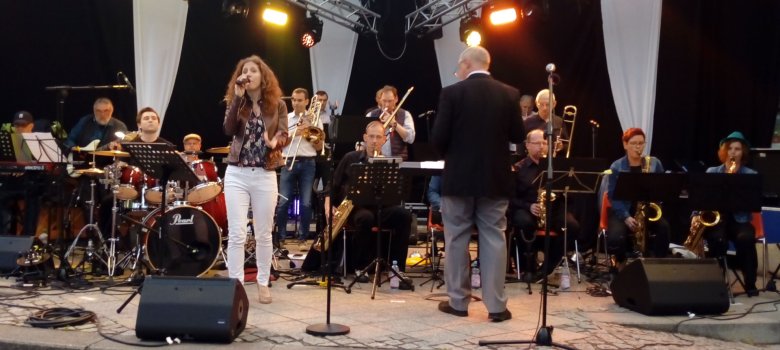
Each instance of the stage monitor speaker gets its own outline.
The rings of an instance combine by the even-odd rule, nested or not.
[[[247,296],[243,286],[238,280],[227,278],[164,277],[148,276],[143,283],[136,322],[136,336],[141,339],[156,340],[163,340],[167,337],[176,337],[185,340],[231,343],[244,329],[247,321],[249,305]]]
[[[0,235],[0,272],[5,273],[13,272],[18,267],[17,262],[17,258],[23,255],[31,249],[33,243],[34,237],[30,236]]]
[[[611,285],[612,297],[618,305],[646,315],[684,315],[690,312],[697,314],[721,314],[729,310],[729,300],[722,270],[715,259],[638,259],[627,265],[615,278]]]

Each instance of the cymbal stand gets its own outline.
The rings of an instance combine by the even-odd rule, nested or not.
[[[89,209],[88,222],[76,235],[72,243],[61,260],[61,264],[67,264],[68,259],[71,255],[76,246],[81,235],[88,230],[93,230],[97,232],[97,236],[100,242],[100,246],[105,245],[98,225],[94,222],[95,192],[95,188],[96,184],[94,179],[90,179],[90,198],[87,202]],[[88,259],[92,259],[93,255],[93,252],[88,250],[79,265],[81,265]]]

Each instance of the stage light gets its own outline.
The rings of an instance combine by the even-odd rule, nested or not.
[[[225,18],[238,17],[242,17],[247,18],[249,10],[249,6],[247,0],[224,0],[222,4],[222,13]]]
[[[489,18],[492,25],[501,25],[517,21],[517,10],[513,7],[509,7],[507,8],[495,9],[490,13]]]
[[[281,10],[274,8],[270,7],[266,7],[262,14],[262,19],[266,22],[281,26],[287,25],[288,18],[288,14]]]
[[[317,44],[321,40],[323,27],[323,22],[317,17],[313,14],[312,14],[304,19],[302,26],[301,34],[300,38],[302,46],[306,48],[310,48]]]
[[[460,28],[460,40],[465,43],[469,46],[476,46],[480,45],[481,41],[481,19],[474,16],[470,15],[461,19]]]

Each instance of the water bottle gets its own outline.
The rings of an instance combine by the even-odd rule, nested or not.
[[[397,261],[393,260],[391,268],[395,273],[391,273],[390,282],[390,288],[393,289],[398,289],[400,284],[400,278],[397,276],[400,272]]]
[[[562,269],[560,277],[560,289],[563,290],[568,290],[570,287],[570,271],[568,265],[565,265]]]
[[[471,268],[471,284],[472,288],[476,289],[481,288],[481,280],[480,273],[479,264],[478,260],[476,260],[472,263]]]

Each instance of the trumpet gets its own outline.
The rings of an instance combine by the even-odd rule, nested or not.
[[[557,152],[563,150],[564,146],[566,150],[565,157],[569,159],[571,148],[573,135],[576,121],[577,113],[577,107],[573,105],[568,105],[564,107],[563,114],[563,122],[556,136],[556,148],[554,146],[553,157],[557,156]],[[568,127],[568,138],[566,139],[562,138],[564,128],[566,128],[567,124],[571,126]]]

